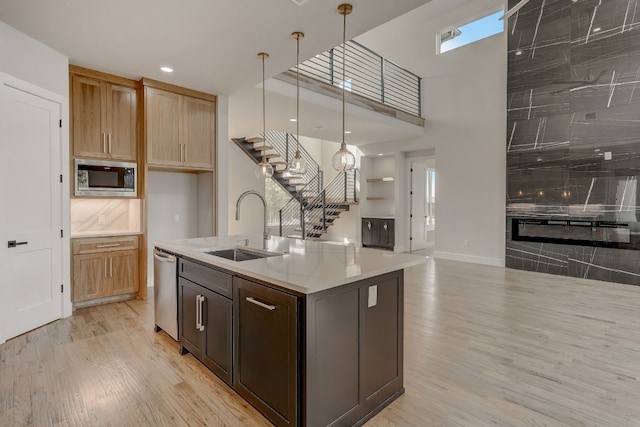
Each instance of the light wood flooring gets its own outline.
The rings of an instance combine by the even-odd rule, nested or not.
[[[560,277],[428,258],[427,264],[405,271],[405,394],[367,423],[372,426],[640,426],[640,287]],[[0,345],[0,426],[166,426],[262,426],[271,424],[191,356],[178,356],[178,345],[165,334],[153,332],[153,302],[132,301],[79,310],[71,317],[55,322]]]

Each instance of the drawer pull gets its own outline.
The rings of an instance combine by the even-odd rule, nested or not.
[[[246,301],[247,301],[253,304],[257,305],[261,307],[269,310],[272,311],[276,309],[276,306],[264,303],[255,299],[252,297],[246,297]]]
[[[115,243],[111,244],[100,244],[96,245],[96,248],[106,248],[117,247],[121,245],[121,243]]]

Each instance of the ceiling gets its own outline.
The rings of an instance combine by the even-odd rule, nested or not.
[[[290,34],[294,31],[302,31],[306,35],[301,45],[301,59],[307,59],[340,43],[342,36],[342,18],[336,10],[342,0],[309,0],[300,6],[290,0],[190,0],[186,2],[173,0],[18,0],[0,0],[0,20],[69,57],[70,63],[132,78],[148,77],[214,94],[231,95],[240,89],[261,82],[261,63],[256,53],[264,51],[271,55],[266,64],[266,76],[275,75],[295,65],[295,49]],[[347,38],[352,38],[430,1],[428,0],[350,0],[354,10],[347,20]],[[160,66],[171,66],[175,71],[171,75],[160,72]]]

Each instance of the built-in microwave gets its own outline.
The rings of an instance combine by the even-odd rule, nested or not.
[[[114,197],[118,196],[131,197],[136,197],[137,191],[137,179],[136,172],[137,168],[135,163],[106,161],[100,160],[75,159],[75,196],[104,197]]]

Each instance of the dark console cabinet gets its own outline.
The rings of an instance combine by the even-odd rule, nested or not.
[[[395,243],[395,220],[393,219],[366,217],[368,218],[362,218],[362,243],[363,247],[378,247],[393,250]]]

